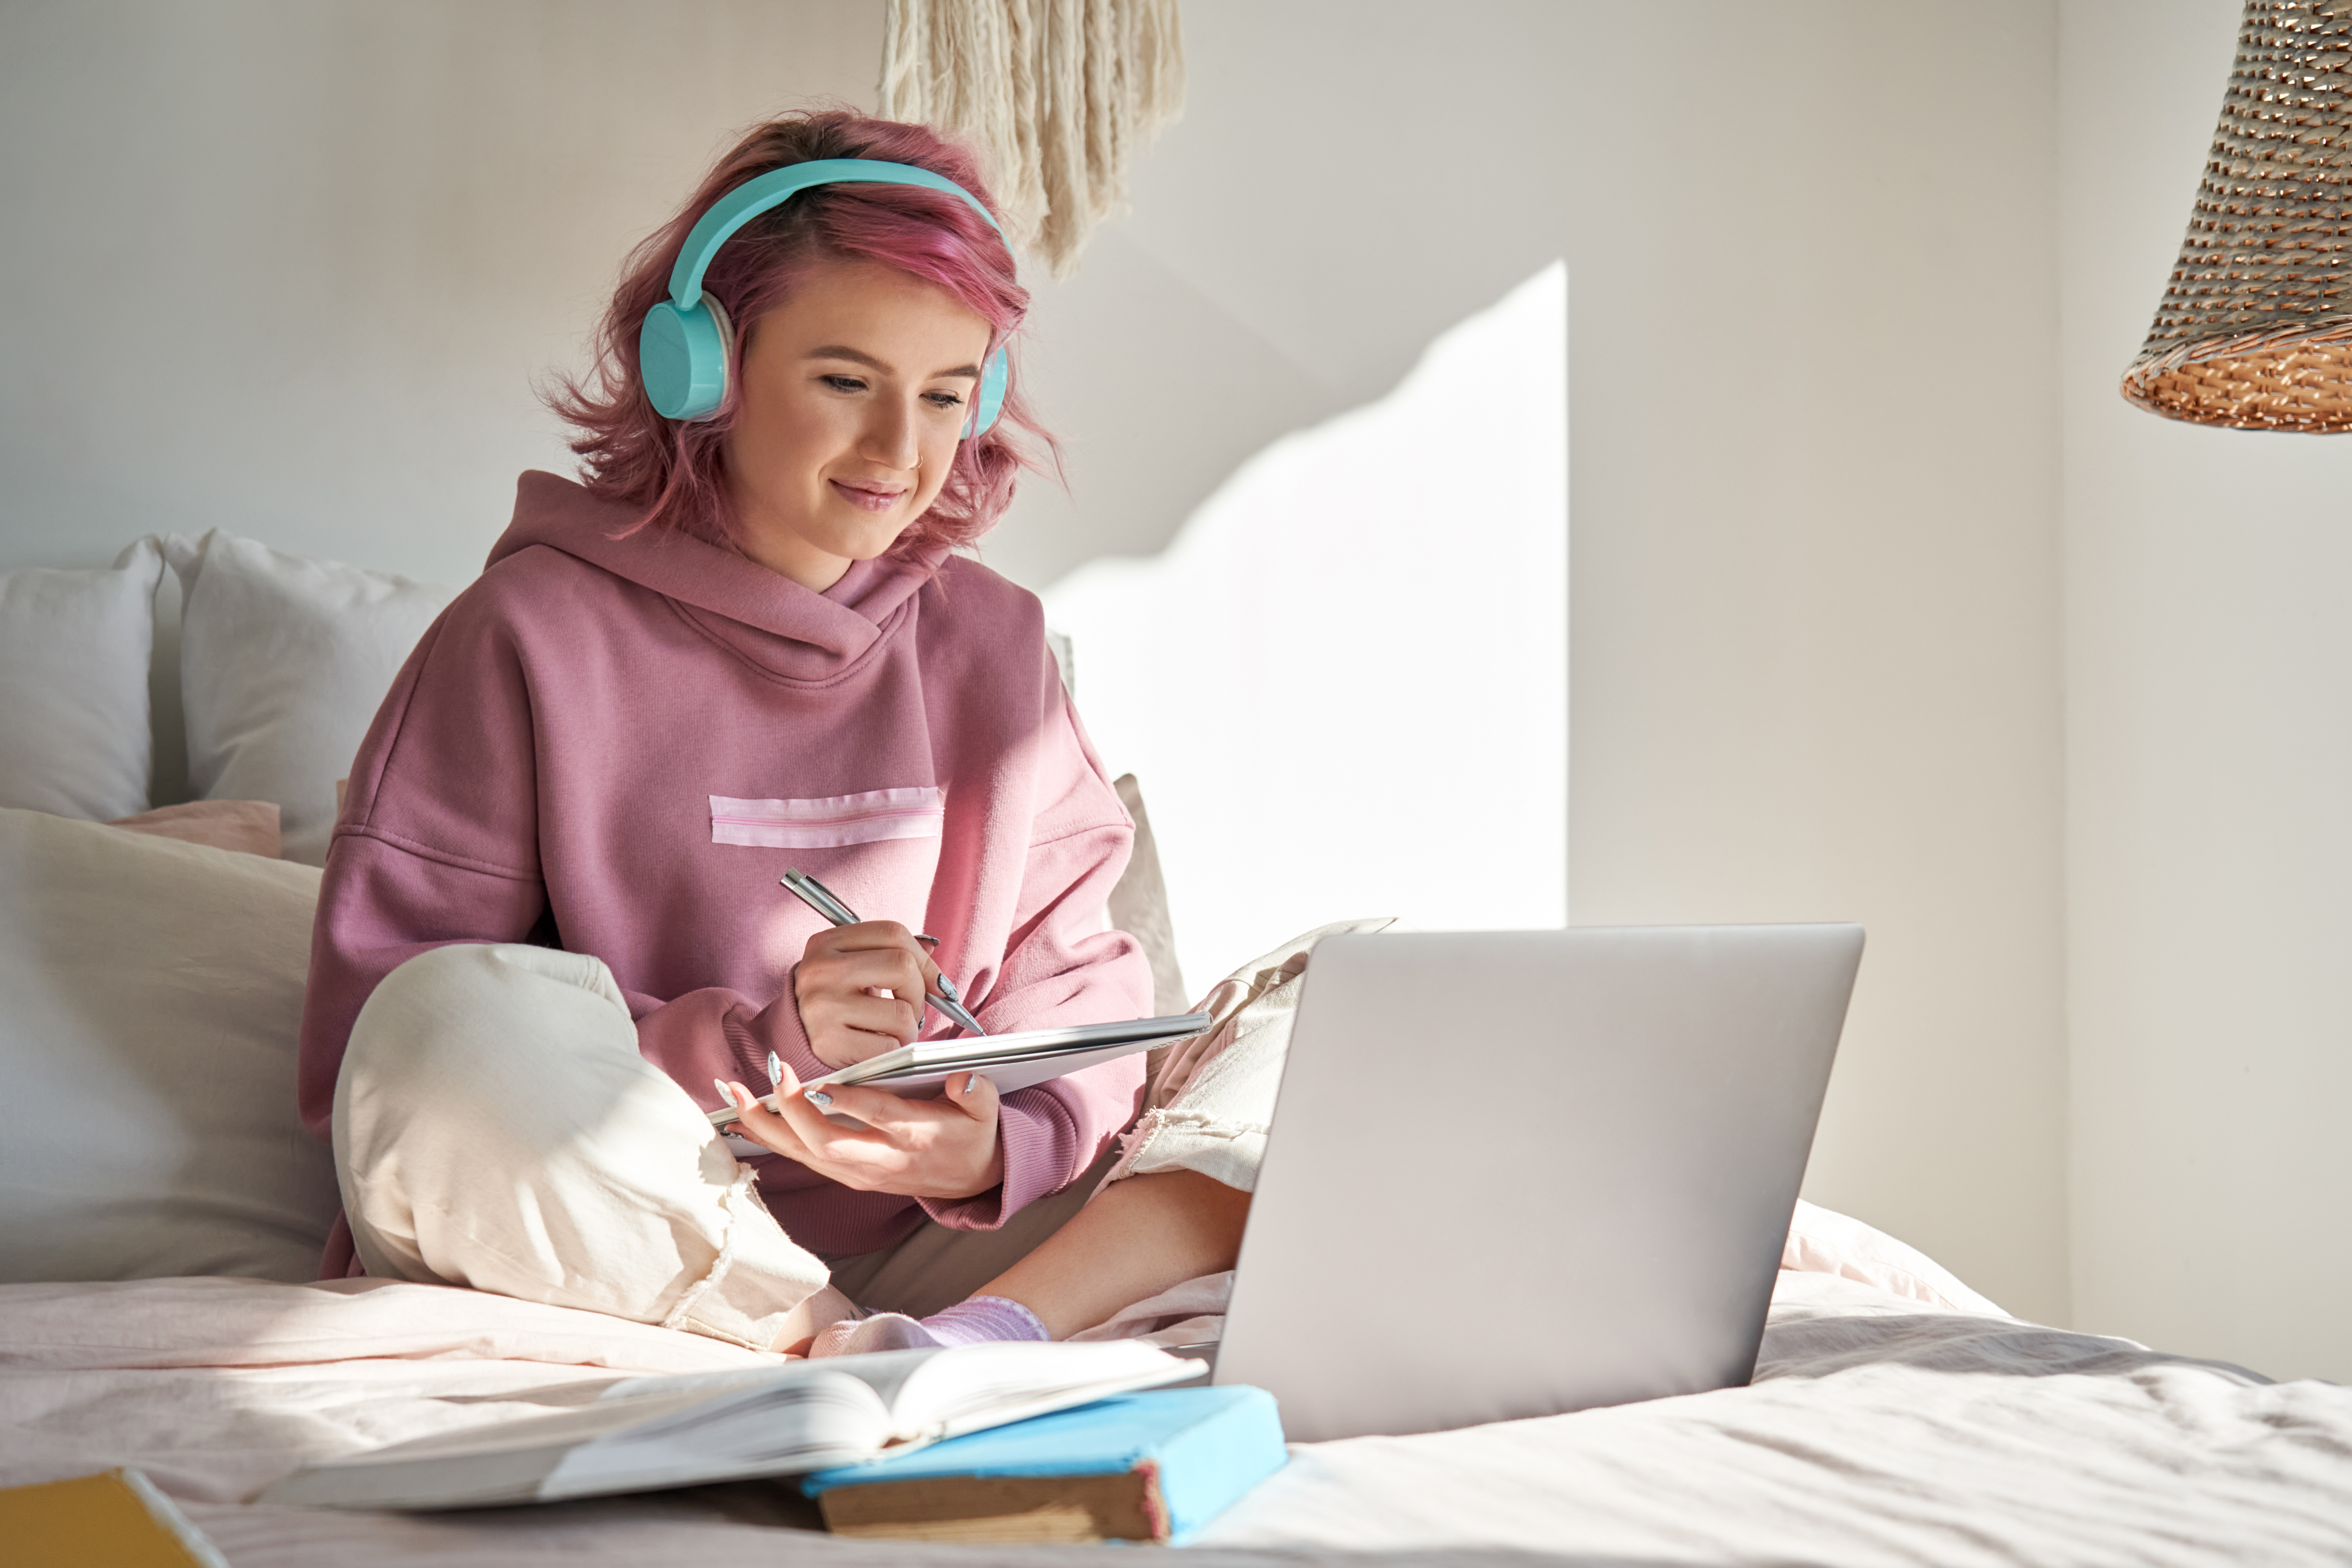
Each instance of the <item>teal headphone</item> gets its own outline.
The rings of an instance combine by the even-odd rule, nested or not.
[[[951,181],[919,166],[863,159],[828,159],[789,165],[745,182],[708,208],[690,231],[672,270],[669,298],[656,304],[644,319],[639,340],[640,374],[652,405],[665,417],[685,421],[706,420],[723,402],[728,381],[731,329],[722,307],[701,289],[704,274],[720,247],[747,223],[807,187],[834,183],[877,183],[919,186],[958,196],[1002,233],[1001,226],[978,199]],[[1006,350],[999,345],[986,360],[964,437],[976,437],[992,427],[1001,410],[1010,378]]]

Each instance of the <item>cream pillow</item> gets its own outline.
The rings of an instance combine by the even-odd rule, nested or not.
[[[390,574],[295,556],[215,529],[198,539],[175,534],[163,542],[164,555],[180,576],[184,593],[181,672],[191,792],[198,798],[268,801],[280,806],[284,858],[321,866],[336,817],[335,782],[349,775],[359,745],[406,656],[455,592]]]
[[[293,1098],[296,1051],[319,872],[303,866],[23,810],[0,809],[0,1281],[227,1274],[293,1281],[313,1279],[339,1199],[329,1152],[300,1128]]]
[[[1188,1000],[1177,958],[1164,878],[1156,847],[1156,842],[1136,776],[1129,773],[1115,780],[1113,787],[1136,825],[1130,860],[1108,900],[1111,925],[1137,939],[1152,968],[1155,1012],[1161,1016],[1178,1015],[1187,1011]]]
[[[152,540],[128,547],[111,570],[69,571],[31,567],[0,574],[0,805],[101,820],[140,813],[148,807],[151,753],[148,678],[153,635],[153,597],[163,563]]]

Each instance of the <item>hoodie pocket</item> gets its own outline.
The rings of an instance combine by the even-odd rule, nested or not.
[[[805,848],[840,847],[890,839],[940,837],[943,817],[943,790],[934,785],[869,791],[835,797],[756,800],[709,795],[712,843],[751,847]]]

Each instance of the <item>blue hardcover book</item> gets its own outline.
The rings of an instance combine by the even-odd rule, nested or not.
[[[1009,1543],[1129,1539],[1179,1545],[1287,1460],[1275,1400],[1262,1388],[1227,1385],[1130,1394],[938,1443],[898,1457],[818,1472],[802,1479],[802,1489],[818,1501],[829,1529],[843,1534]]]

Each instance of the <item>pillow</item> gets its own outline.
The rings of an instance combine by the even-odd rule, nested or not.
[[[281,855],[280,810],[274,803],[230,800],[183,803],[110,821],[109,826],[277,859]],[[341,798],[340,784],[337,796],[339,809]]]
[[[1188,1002],[1177,959],[1166,888],[1150,825],[1135,775],[1127,773],[1114,782],[1114,789],[1136,825],[1130,860],[1108,900],[1111,926],[1136,938],[1147,957],[1152,973],[1155,1013],[1162,1017],[1185,1013]]]
[[[191,791],[197,798],[272,801],[281,809],[284,858],[321,866],[336,816],[334,781],[348,775],[359,745],[403,662],[455,591],[333,563],[307,560],[215,530],[196,540],[179,534],[163,541],[163,553],[180,577],[184,592],[181,671]]]
[[[313,1279],[339,1199],[329,1151],[301,1129],[295,1108],[295,1055],[319,873],[308,868],[33,812],[0,808],[0,1282],[227,1274],[299,1282]]]
[[[100,820],[142,812],[148,805],[151,759],[148,673],[153,641],[153,596],[163,564],[153,541],[141,541],[125,550],[111,570],[69,571],[31,567],[0,574],[0,805]]]
[[[1853,1217],[1800,1200],[1795,1207],[1780,1268],[1836,1275],[1941,1310],[2003,1319],[2011,1315],[1969,1287],[1922,1252]]]

